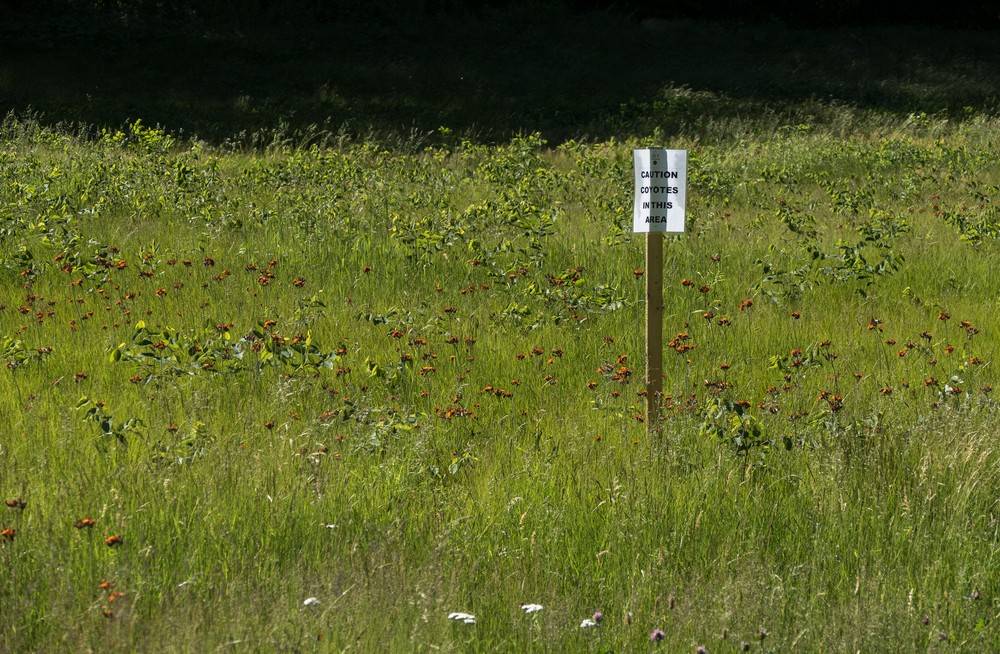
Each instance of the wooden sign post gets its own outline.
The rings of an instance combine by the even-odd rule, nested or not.
[[[663,341],[662,337],[663,317],[663,232],[648,232],[646,239],[645,268],[646,276],[645,298],[646,306],[646,361],[645,382],[647,408],[646,415],[647,430],[651,432],[659,420],[660,399],[662,395],[662,377]]]
[[[663,355],[662,331],[663,327],[663,232],[683,233],[685,225],[687,151],[653,148],[634,150],[635,186],[633,228],[634,233],[646,233],[645,290],[646,314],[646,424],[648,434],[654,433],[659,422],[659,411],[662,399]]]

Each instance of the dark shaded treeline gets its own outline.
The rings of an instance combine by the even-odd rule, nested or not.
[[[719,20],[728,19],[746,22],[777,21],[799,27],[822,27],[880,25],[914,25],[986,28],[1000,26],[1000,4],[992,0],[969,0],[951,3],[929,0],[912,0],[900,2],[876,0],[679,0],[672,2],[641,0],[582,0],[575,4],[605,7],[613,6],[636,14],[663,18],[678,17]]]
[[[968,0],[954,4],[919,0],[900,2],[861,0],[688,0],[667,2],[660,0],[401,0],[0,0],[0,32],[11,38],[27,38],[53,24],[61,27],[63,33],[72,33],[72,26],[85,32],[152,29],[170,25],[215,28],[275,23],[308,24],[348,21],[404,22],[448,15],[482,16],[513,9],[527,13],[536,12],[604,10],[627,14],[636,19],[653,18],[719,20],[753,23],[758,22],[777,22],[800,27],[823,27],[871,25],[922,25],[988,29],[1000,26],[1000,5],[994,0]]]
[[[377,0],[328,3],[317,0],[179,0],[174,2],[87,0],[0,0],[9,20],[0,19],[0,114],[30,115],[47,124],[76,124],[81,130],[116,129],[136,120],[214,142],[254,143],[261,138],[308,133],[420,143],[464,137],[480,142],[498,142],[520,133],[539,132],[553,144],[570,138],[600,140],[661,130],[667,136],[682,132],[709,139],[714,122],[752,116],[785,125],[837,119],[841,107],[901,116],[922,115],[952,120],[1000,113],[1000,51],[994,31],[946,25],[839,24],[830,26],[803,26],[772,19],[749,21],[700,20],[651,11],[664,5],[651,3],[646,13],[600,8],[604,0],[529,3],[524,0],[497,0],[486,9],[455,0]]]

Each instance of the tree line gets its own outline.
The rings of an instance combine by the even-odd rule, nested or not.
[[[636,18],[701,19],[747,22],[781,22],[792,25],[825,27],[866,24],[912,24],[988,28],[1000,27],[1000,5],[993,0],[970,0],[952,5],[923,0],[898,3],[863,0],[679,0],[670,3],[659,0],[467,0],[0,0],[0,21],[21,25],[29,21],[81,21],[108,25],[151,25],[164,22],[222,25],[267,24],[279,19],[284,24],[369,20],[392,21],[435,18],[450,15],[480,16],[512,9],[529,16],[534,9],[551,16],[553,10],[562,11],[608,10],[629,14]]]

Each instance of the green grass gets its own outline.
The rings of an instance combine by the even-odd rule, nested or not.
[[[365,138],[287,124],[248,138],[180,138],[160,116],[114,128],[119,107],[105,96],[84,129],[27,113],[10,114],[0,129],[0,326],[1,370],[0,505],[0,547],[0,650],[531,651],[741,651],[970,651],[1000,648],[1000,456],[996,399],[1000,167],[998,118],[983,105],[958,114],[802,98],[742,99],[704,83],[619,107],[605,133],[582,127],[574,140],[510,133],[517,116],[491,116],[483,133],[460,121],[430,138],[409,136],[396,108]],[[631,234],[632,148],[665,144],[690,150],[688,231],[665,244],[665,418],[650,435],[643,422],[643,241]],[[456,610],[477,615],[474,627],[447,619]],[[578,627],[597,610],[606,616],[596,629]],[[830,34],[809,57],[841,45]],[[518,609],[530,601],[545,607],[531,616]],[[654,628],[667,634],[659,646],[648,642]],[[702,35],[724,28],[693,23]]]

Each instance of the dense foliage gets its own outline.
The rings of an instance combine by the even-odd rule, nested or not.
[[[638,0],[490,0],[485,3],[465,0],[255,0],[1,0],[0,15],[59,18],[63,20],[92,20],[96,18],[121,24],[139,24],[160,21],[192,21],[215,25],[259,23],[276,20],[305,24],[320,21],[352,19],[401,21],[452,14],[480,14],[484,12],[516,10],[528,15],[532,12],[610,10],[627,12],[638,18],[658,17],[765,22],[777,20],[796,25],[831,26],[850,24],[920,24],[946,26],[997,27],[1000,19],[995,3],[983,0],[962,3],[960,10],[951,10],[929,0],[919,0],[904,4],[866,2],[862,0],[819,0],[812,2],[793,0],[692,0],[680,3],[642,2]]]

